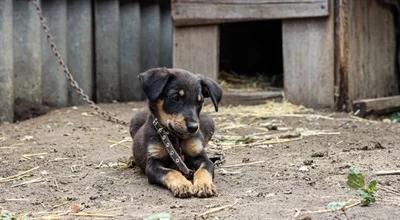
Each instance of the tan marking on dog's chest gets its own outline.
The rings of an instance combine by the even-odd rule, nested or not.
[[[148,155],[149,157],[160,158],[167,156],[167,152],[164,147],[158,144],[150,144],[147,149]]]
[[[193,138],[186,140],[184,143],[184,152],[190,156],[196,156],[200,154],[204,148],[203,144],[200,138]]]

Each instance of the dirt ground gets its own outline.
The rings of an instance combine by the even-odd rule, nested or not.
[[[126,168],[126,161],[131,155],[130,142],[127,128],[104,121],[93,115],[88,107],[72,107],[53,111],[43,116],[13,124],[0,125],[0,212],[7,213],[29,214],[29,218],[52,217],[58,214],[63,218],[73,219],[85,214],[102,215],[117,219],[139,219],[160,212],[170,213],[176,219],[193,219],[210,209],[226,206],[226,208],[203,217],[211,219],[394,219],[400,219],[400,175],[384,176],[372,176],[376,171],[400,169],[400,124],[355,119],[344,113],[316,112],[286,104],[267,104],[254,107],[223,107],[219,113],[213,115],[218,127],[215,140],[210,147],[210,153],[223,149],[226,156],[225,167],[216,169],[215,181],[219,193],[218,197],[202,199],[197,198],[183,199],[174,198],[169,191],[149,184],[138,168]],[[331,201],[357,199],[356,193],[346,186],[346,175],[350,167],[358,167],[369,179],[373,178],[378,181],[378,201],[369,207],[356,206],[347,210],[344,215],[343,211],[317,213]],[[113,111],[125,120],[129,120],[131,116],[143,103],[102,105],[105,109]],[[274,134],[281,138],[269,140],[264,137]],[[22,175],[12,176],[36,168]],[[283,133],[290,134],[298,135],[279,136]]]

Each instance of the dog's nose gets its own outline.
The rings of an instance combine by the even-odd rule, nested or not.
[[[197,132],[197,131],[199,127],[197,122],[188,122],[187,124],[187,128],[188,132],[192,133],[192,134]]]

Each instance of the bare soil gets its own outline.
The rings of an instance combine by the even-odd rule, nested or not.
[[[343,113],[321,112],[308,112],[304,114],[324,115],[328,117],[291,117],[287,115],[271,116],[267,110],[258,112],[259,116],[246,119],[246,110],[240,114],[241,118],[234,116],[249,107],[239,107],[222,108],[221,113],[213,115],[218,127],[216,143],[224,141],[224,136],[228,137],[254,134],[261,123],[273,122],[290,129],[300,128],[310,131],[330,131],[331,134],[304,136],[299,140],[254,146],[241,143],[222,144],[227,161],[222,166],[246,163],[235,167],[217,168],[215,181],[219,192],[219,197],[201,199],[197,198],[183,199],[174,198],[169,191],[147,183],[147,179],[138,168],[127,168],[125,163],[131,155],[130,141],[112,146],[113,143],[129,137],[128,128],[104,121],[93,115],[87,106],[56,110],[36,118],[13,124],[0,125],[0,178],[9,177],[32,168],[39,167],[21,178],[0,184],[0,212],[9,212],[22,214],[29,213],[32,219],[61,213],[62,218],[76,218],[73,214],[85,213],[106,214],[116,219],[141,219],[152,214],[162,212],[170,213],[176,219],[195,219],[200,214],[213,208],[235,204],[231,207],[209,214],[204,218],[217,219],[295,219],[296,210],[302,210],[297,219],[400,219],[400,176],[372,176],[376,171],[400,169],[400,124],[355,119]],[[308,211],[324,210],[330,201],[357,199],[356,193],[345,185],[346,175],[350,167],[358,167],[369,179],[374,178],[378,180],[378,201],[369,207],[354,207],[344,212],[309,213]],[[144,103],[128,103],[103,105],[105,109],[115,112],[122,119],[129,120],[136,109]],[[235,124],[247,125],[235,128]],[[280,131],[271,131],[272,134]],[[247,163],[256,162],[252,165]]]

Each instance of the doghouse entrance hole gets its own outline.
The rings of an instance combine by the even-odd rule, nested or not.
[[[219,80],[223,84],[235,87],[242,87],[260,89],[266,90],[266,87],[271,88],[283,88],[283,66],[282,43],[282,25],[280,20],[270,20],[266,21],[246,22],[222,24],[220,28],[220,54],[219,63],[220,69]]]

